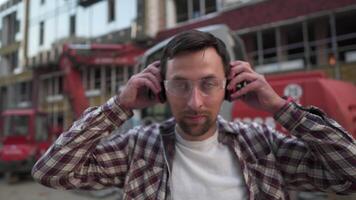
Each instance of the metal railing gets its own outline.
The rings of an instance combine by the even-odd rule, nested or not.
[[[289,44],[271,48],[267,48],[260,51],[256,50],[256,51],[247,52],[248,57],[254,66],[259,66],[263,67],[264,65],[283,62],[288,61],[300,59],[304,62],[303,68],[313,68],[322,65],[328,65],[332,66],[337,64],[335,63],[349,63],[356,62],[356,31],[355,33],[351,33],[337,36],[336,39],[337,46],[336,47],[337,56],[333,55],[335,54],[332,45],[332,38],[330,37],[312,41],[305,42],[303,41],[296,43]]]

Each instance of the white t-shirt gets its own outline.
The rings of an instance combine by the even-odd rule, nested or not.
[[[173,166],[171,184],[171,188],[173,200],[188,200],[192,199],[197,200],[229,200],[233,199],[240,200],[246,199],[246,188],[240,169],[240,167],[237,160],[229,148],[229,147],[218,142],[218,134],[217,130],[213,136],[203,141],[188,141],[184,139],[178,134],[176,128],[176,141],[175,154],[173,162]]]

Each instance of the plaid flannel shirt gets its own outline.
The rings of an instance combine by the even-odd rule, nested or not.
[[[123,199],[171,199],[169,180],[174,157],[175,141],[174,131],[175,121],[171,119],[163,123],[137,127],[125,133],[119,134],[111,134],[115,128],[119,127],[126,120],[132,116],[132,112],[120,107],[118,98],[114,97],[105,104],[99,107],[88,109],[79,120],[74,123],[70,130],[63,133],[33,168],[32,175],[39,182],[49,187],[65,189],[99,189],[112,186],[123,188]],[[290,132],[293,136],[285,136],[264,125],[254,123],[228,122],[218,116],[219,141],[229,146],[237,158],[246,184],[249,199],[288,199],[288,189],[328,191],[346,193],[355,191],[356,177],[356,147],[355,140],[351,137],[335,122],[327,117],[320,111],[313,107],[306,109],[291,102],[286,105],[273,117]]]

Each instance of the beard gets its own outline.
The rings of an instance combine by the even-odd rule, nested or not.
[[[201,136],[205,134],[214,127],[216,126],[216,116],[214,119],[211,113],[207,111],[197,111],[189,110],[187,111],[183,111],[178,119],[176,119],[179,127],[185,134],[195,137]],[[189,117],[192,116],[197,116],[195,115],[201,116],[201,119],[196,122],[194,120],[190,120]]]

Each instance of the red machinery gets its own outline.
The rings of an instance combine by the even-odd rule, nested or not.
[[[136,58],[144,52],[143,50],[129,44],[125,45],[101,44],[93,44],[89,45],[64,45],[62,54],[59,62],[61,70],[64,72],[64,85],[65,93],[69,95],[69,99],[74,111],[75,117],[78,118],[89,105],[89,102],[85,95],[85,90],[82,84],[81,75],[79,68],[79,66],[101,66],[105,65],[114,66],[123,66],[128,65],[132,66],[136,65]]]
[[[6,110],[1,113],[0,128],[0,173],[6,173],[8,178],[13,174],[21,172],[29,172],[35,162],[47,149],[51,145],[54,134],[62,132],[60,128],[55,129],[48,125],[47,117],[45,113],[41,113],[37,109],[31,108],[19,108],[17,109]],[[81,75],[79,67],[104,66],[104,65],[115,66],[129,65],[133,66],[136,62],[136,57],[142,54],[143,50],[137,48],[131,45],[97,45],[64,45],[62,53],[59,60],[59,64],[58,68],[64,72],[64,84],[65,94],[69,96],[70,103],[73,109],[76,118],[78,118],[87,107],[89,107],[89,102],[85,94],[85,90],[82,84]]]
[[[27,109],[10,109],[1,113],[2,124],[1,125],[0,163],[0,172],[4,173],[10,179],[12,172],[21,173],[29,172],[35,162],[46,150],[50,145],[56,133],[55,129],[49,127],[48,124],[47,115],[34,109],[29,108]]]
[[[271,75],[266,77],[267,80],[278,94],[282,96],[290,96],[304,106],[313,105],[320,108],[344,127],[356,139],[356,88],[353,84],[341,81],[334,80],[326,78],[325,74],[321,72],[297,72],[299,73],[294,73],[278,75]],[[256,110],[249,107],[241,101],[234,102],[232,113],[232,119],[240,119],[244,121],[253,121],[262,122],[274,126],[281,131],[284,131],[274,120],[268,113]]]

